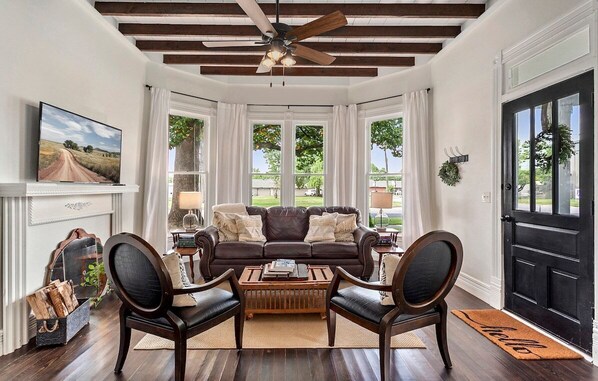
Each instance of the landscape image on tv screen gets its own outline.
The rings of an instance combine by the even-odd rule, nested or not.
[[[38,181],[53,182],[110,183],[120,183],[120,175],[121,143],[122,134],[120,130],[50,105],[41,102],[40,109],[40,132],[38,170]]]

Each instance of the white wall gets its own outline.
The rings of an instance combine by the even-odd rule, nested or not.
[[[99,18],[97,13],[88,3],[77,0],[21,0],[0,2],[0,33],[3,37],[0,41],[0,121],[0,182],[36,181],[38,125],[38,105],[41,100],[105,123],[123,130],[123,141],[121,183],[140,184],[139,173],[142,122],[144,113],[144,91],[146,58],[133,47],[110,25]],[[141,231],[141,196],[126,195],[123,204],[126,208],[123,228],[128,231]]]
[[[449,187],[441,183],[436,175],[434,184],[438,210],[437,227],[454,232],[462,239],[464,247],[464,261],[461,280],[468,290],[496,306],[500,301],[499,289],[491,285],[498,280],[493,278],[492,265],[495,254],[493,250],[493,203],[481,203],[482,192],[492,192],[492,172],[501,164],[494,161],[492,156],[494,112],[496,112],[494,74],[494,59],[501,50],[512,46],[585,2],[581,0],[504,0],[495,5],[461,36],[437,55],[431,63],[431,72],[433,88],[433,104],[434,174],[445,159],[443,147],[458,146],[461,152],[469,155],[469,162],[460,166],[462,181],[455,187]],[[493,195],[492,202],[500,202],[499,198]]]

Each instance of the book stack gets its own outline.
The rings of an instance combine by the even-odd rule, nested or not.
[[[193,234],[180,234],[177,243],[177,247],[182,248],[195,248],[196,246],[194,236]]]
[[[283,259],[279,259],[265,265],[262,276],[262,280],[308,280],[307,266],[303,264],[297,265],[294,260]]]

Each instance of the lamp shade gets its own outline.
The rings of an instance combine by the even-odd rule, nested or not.
[[[182,209],[199,209],[203,200],[201,192],[180,192],[179,197],[179,207]]]
[[[393,204],[393,194],[389,192],[371,192],[371,207],[376,208],[383,209],[392,208]]]

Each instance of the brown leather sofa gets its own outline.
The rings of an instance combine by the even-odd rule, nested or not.
[[[373,272],[374,264],[371,253],[371,248],[379,239],[379,234],[360,223],[360,211],[352,207],[272,207],[268,208],[248,206],[246,208],[249,215],[261,215],[263,224],[263,233],[267,239],[266,243],[258,242],[219,242],[217,227],[210,226],[198,232],[195,236],[196,245],[204,250],[200,262],[200,269],[204,278],[209,280],[222,274],[230,268],[234,269],[237,276],[241,276],[244,266],[264,264],[278,258],[293,259],[298,263],[329,265],[333,271],[338,265],[356,277],[368,280]],[[309,227],[309,216],[314,215],[322,215],[323,212],[348,214],[352,213],[357,215],[358,229],[354,231],[354,242],[317,242],[311,243],[303,242]]]

